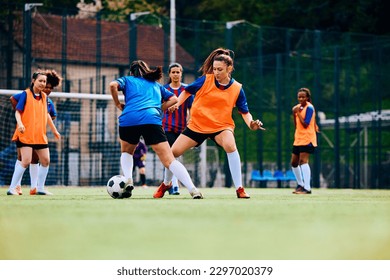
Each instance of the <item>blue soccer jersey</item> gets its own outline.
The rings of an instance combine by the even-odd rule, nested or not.
[[[124,109],[119,117],[119,125],[120,127],[150,124],[162,125],[162,118],[163,114],[161,107],[162,102],[167,101],[173,96],[173,94],[157,82],[149,81],[143,78],[130,76],[126,76],[116,79],[119,85],[118,90],[123,92],[125,99],[125,105]]]

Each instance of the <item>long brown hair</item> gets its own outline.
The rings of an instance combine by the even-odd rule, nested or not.
[[[220,48],[218,48],[211,52],[209,56],[208,56],[199,70],[202,74],[202,75],[211,74],[213,73],[213,62],[216,61],[221,61],[225,62],[227,66],[233,66],[233,62],[234,52],[228,49]]]
[[[182,73],[183,73],[183,69],[182,65],[176,62],[175,63],[171,63],[168,68],[168,76],[170,73],[172,68],[177,67],[179,68]],[[172,81],[172,80],[169,76],[168,83],[169,85]]]
[[[161,79],[162,77],[162,67],[160,66],[156,67],[156,69],[150,69],[149,67],[144,61],[140,60],[136,60],[131,63],[130,70],[130,74],[135,77],[142,77],[147,80],[152,81],[156,81]]]

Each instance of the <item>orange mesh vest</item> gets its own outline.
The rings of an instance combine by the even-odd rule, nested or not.
[[[301,114],[302,117],[305,118],[307,107],[312,104],[308,102],[307,101],[307,105],[305,106],[301,112],[299,112],[294,116],[296,121],[296,128],[294,137],[294,141],[293,145],[296,146],[304,146],[309,145],[311,142],[313,146],[317,147],[316,125],[315,116],[316,116],[315,111],[314,111],[308,127],[305,128],[300,121],[297,115],[297,114]]]
[[[226,89],[220,89],[215,85],[214,74],[207,74],[203,85],[196,94],[194,99],[188,124],[187,123],[188,128],[196,132],[203,133],[212,133],[227,129],[234,131],[235,125],[232,116],[232,111],[238,98],[242,85],[235,80],[230,87]]]
[[[48,114],[47,107],[47,98],[45,93],[41,92],[41,99],[39,100],[35,99],[33,94],[30,89],[26,89],[26,93],[27,95],[25,107],[23,112],[21,112],[21,119],[25,127],[24,133],[19,132],[17,128],[16,129],[12,139],[12,141],[19,141],[25,144],[48,144],[46,132]]]

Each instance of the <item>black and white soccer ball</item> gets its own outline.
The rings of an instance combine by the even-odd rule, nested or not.
[[[126,183],[126,179],[124,176],[120,175],[115,175],[109,179],[106,186],[108,194],[113,198],[115,199],[119,199],[123,198],[123,192],[125,191]]]

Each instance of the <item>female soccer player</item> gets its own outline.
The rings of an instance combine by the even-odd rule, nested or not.
[[[294,119],[295,129],[294,141],[292,150],[291,165],[298,185],[293,193],[296,194],[311,194],[311,187],[310,183],[311,179],[311,170],[309,164],[309,155],[312,154],[317,146],[317,138],[316,133],[318,130],[315,119],[315,109],[311,102],[311,94],[309,88],[302,88],[298,90],[297,97],[299,104],[295,105],[292,109]]]
[[[57,112],[55,106],[53,102],[49,97],[50,94],[54,88],[60,86],[62,79],[55,70],[47,70],[45,71],[47,78],[46,86],[43,92],[45,92],[48,98],[47,99],[48,113],[53,121],[57,116]],[[30,180],[31,185],[30,188],[30,195],[35,195],[37,192],[38,168],[39,169],[38,164],[39,160],[38,156],[35,150],[33,150],[33,154],[31,162],[29,166]],[[11,96],[10,101],[13,106],[14,110],[22,94],[21,93]],[[22,195],[21,183],[22,179],[21,177],[20,180],[17,184],[16,190],[19,195]],[[17,152],[18,158],[15,164],[20,164],[21,158],[20,148],[17,148]]]
[[[188,114],[193,101],[193,96],[190,96],[178,109],[173,112],[168,111],[167,109],[164,113],[163,122],[163,127],[168,140],[170,146],[172,146],[175,141],[186,126]],[[181,82],[182,81],[183,67],[178,63],[173,63],[169,65],[168,70],[169,79],[167,84],[164,85],[166,88],[177,96],[179,96],[184,90],[187,85]],[[172,187],[168,189],[169,195],[179,195],[179,185],[176,177],[173,175],[172,182]]]
[[[191,195],[195,199],[202,199],[202,195],[194,185],[187,170],[180,162],[176,160],[171,151],[165,134],[162,128],[162,112],[170,106],[174,105],[177,101],[177,97],[157,82],[162,76],[162,68],[158,67],[153,70],[142,60],[133,61],[130,68],[130,76],[121,77],[110,83],[110,92],[117,108],[123,111],[119,118],[119,131],[121,147],[121,163],[122,171],[127,180],[128,180],[124,197],[131,197],[133,188],[133,159],[132,155],[142,135],[146,145],[151,146],[165,167],[169,169],[187,188]],[[120,103],[118,96],[118,91],[123,91],[125,98],[125,104]],[[162,99],[165,102],[161,105]]]
[[[235,142],[234,131],[235,125],[232,116],[233,107],[237,107],[247,126],[252,130],[264,129],[260,120],[253,120],[248,108],[245,94],[241,84],[234,80],[231,75],[234,68],[230,50],[219,48],[211,52],[200,69],[203,75],[191,84],[186,87],[184,92],[179,96],[179,102],[170,108],[171,112],[175,110],[191,95],[195,95],[194,101],[191,108],[191,116],[186,128],[177,139],[172,147],[172,151],[175,157],[181,156],[184,152],[193,147],[201,145],[205,140],[209,138],[224,149],[227,154],[229,165],[236,191],[237,197],[246,199],[251,197],[245,191],[242,185],[241,165],[240,158]],[[154,194],[156,198],[164,196],[165,191],[171,187],[171,174],[167,172],[163,182]]]
[[[40,164],[38,172],[37,195],[51,195],[50,192],[45,191],[44,186],[48,172],[50,160],[47,135],[46,134],[46,128],[48,123],[53,133],[57,139],[60,139],[60,135],[55,126],[48,112],[47,96],[44,91],[47,81],[47,77],[45,72],[35,72],[32,77],[31,87],[23,91],[16,106],[15,116],[17,123],[16,129],[12,139],[20,149],[21,155],[21,162],[15,165],[15,168],[10,186],[7,192],[8,195],[19,195],[16,189],[16,185],[22,177],[26,169],[31,162],[32,158],[33,150],[35,150],[38,156]]]

